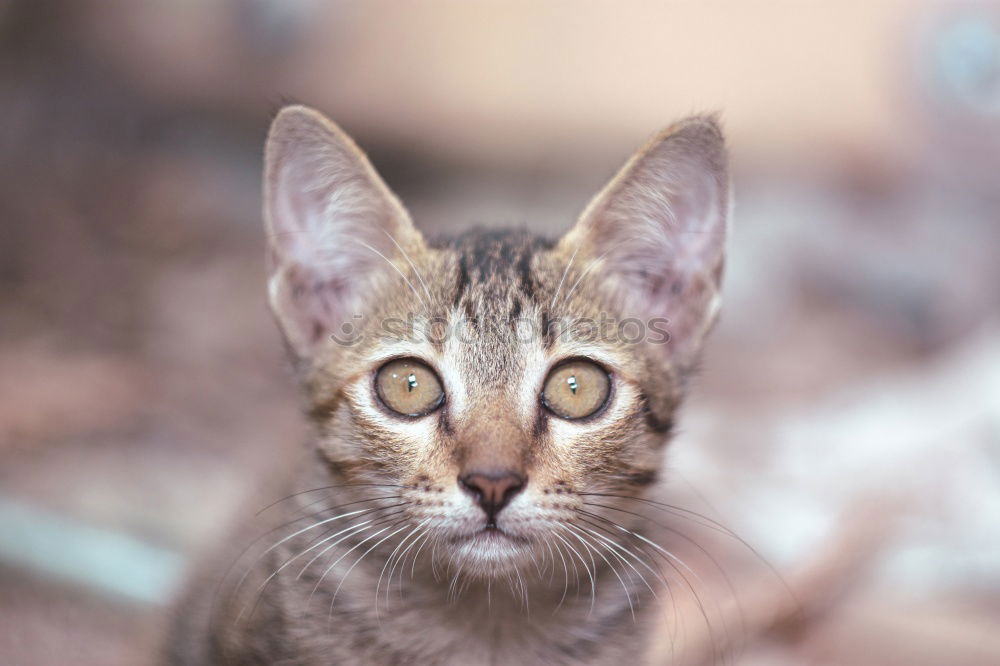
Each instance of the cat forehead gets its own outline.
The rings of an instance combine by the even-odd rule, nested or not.
[[[546,286],[541,276],[532,269],[535,256],[551,249],[553,242],[524,230],[484,230],[476,229],[448,239],[438,245],[439,249],[451,255],[458,273],[453,288],[453,305],[464,310],[481,309],[485,306],[509,305],[515,308],[519,302],[522,306],[537,302]],[[481,312],[481,316],[502,315],[502,311]]]
[[[410,263],[384,284],[379,295],[370,304],[371,321],[391,322],[366,350],[369,357],[407,354],[434,358],[446,355],[461,363],[464,371],[506,379],[512,367],[520,366],[533,357],[571,354],[593,356],[617,346],[615,338],[597,340],[587,332],[605,319],[616,322],[617,305],[604,288],[593,265],[575,267],[551,240],[521,229],[474,229],[455,236],[436,239],[427,245],[427,250],[406,259]],[[420,345],[395,345],[400,329],[418,339]]]
[[[450,336],[445,349],[448,355],[460,361],[466,374],[474,369],[478,380],[489,384],[502,383],[520,372],[534,351],[542,347],[543,302],[551,290],[543,273],[536,270],[538,256],[551,249],[552,242],[523,230],[473,230],[443,241],[437,248],[447,255],[452,266],[452,275],[441,274],[439,279],[449,279],[452,283],[443,291],[449,312]]]

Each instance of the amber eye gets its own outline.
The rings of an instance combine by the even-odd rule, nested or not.
[[[375,380],[375,386],[378,396],[389,409],[406,416],[421,416],[432,412],[443,402],[444,392],[437,375],[425,363],[412,359],[401,359],[391,361],[378,370]]]
[[[544,405],[555,414],[565,419],[579,419],[592,415],[604,405],[610,392],[610,379],[607,372],[595,363],[584,360],[574,360],[562,364],[553,369],[546,380],[541,398]]]

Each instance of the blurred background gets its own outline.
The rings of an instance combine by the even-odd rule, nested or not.
[[[739,664],[1000,664],[1000,61],[1000,4],[987,2],[856,1],[504,2],[0,0],[0,664],[150,664],[167,606],[192,562],[217,539],[238,509],[268,504],[256,489],[275,477],[306,438],[292,379],[265,304],[259,185],[263,139],[273,113],[289,100],[316,106],[352,134],[425,231],[442,232],[477,224],[523,225],[557,236],[634,149],[656,130],[691,112],[720,111],[730,139],[737,199],[723,314],[671,456],[676,500],[733,528],[775,568],[794,593],[744,548],[714,544],[736,594],[705,577],[706,597],[718,594],[720,614],[736,596],[743,630],[727,659]]]

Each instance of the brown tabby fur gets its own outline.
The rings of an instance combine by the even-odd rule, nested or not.
[[[316,432],[315,451],[289,482],[287,493],[311,489],[279,503],[293,522],[237,557],[248,541],[240,537],[185,599],[169,642],[170,664],[608,664],[636,663],[645,651],[654,615],[650,589],[660,585],[651,570],[601,541],[597,534],[653,561],[653,548],[580,512],[590,510],[658,543],[668,543],[637,515],[635,497],[655,497],[661,486],[664,449],[697,349],[715,317],[728,199],[725,151],[714,119],[690,118],[655,137],[596,198],[570,233],[555,243],[522,231],[473,231],[437,242],[425,242],[364,157],[338,128],[311,110],[293,106],[278,115],[269,138],[265,214],[272,244],[271,301],[301,375]],[[677,192],[696,176],[711,200],[697,200],[720,217],[707,255],[698,247],[692,270],[636,245],[648,230],[621,231],[660,202],[679,217],[694,205]],[[563,358],[592,357],[611,372],[613,388],[607,409],[581,423],[562,422],[537,403],[546,370]],[[438,373],[448,395],[441,410],[419,419],[394,418],[376,403],[371,376],[386,359],[403,355],[424,358]],[[282,234],[311,233],[287,226],[280,217],[352,186],[345,209],[325,208],[345,239],[360,233],[373,253],[346,254],[343,237],[318,237],[344,266],[327,273],[281,244]],[[527,487],[499,515],[498,524],[512,539],[462,541],[482,526],[483,514],[455,482],[464,469],[483,465],[514,470],[528,478]],[[567,340],[554,323],[609,316],[668,317],[670,344]],[[406,321],[410,315],[440,323],[464,321],[462,336],[402,343],[384,330],[383,321]],[[317,180],[282,204],[282,188],[313,173]],[[688,241],[668,218],[664,228],[670,246],[683,249]],[[377,524],[318,545],[318,539],[370,519]],[[602,502],[625,511],[593,508],[584,492],[621,495]],[[339,344],[328,335],[350,320],[353,344]],[[346,512],[374,510],[314,527],[310,525]],[[528,322],[538,333],[526,341],[516,322]]]

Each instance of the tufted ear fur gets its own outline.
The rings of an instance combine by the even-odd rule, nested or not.
[[[264,186],[264,214],[268,235],[270,304],[292,352],[301,359],[307,358],[357,311],[366,290],[385,271],[392,272],[406,250],[423,246],[423,239],[413,226],[405,210],[351,139],[320,113],[299,105],[284,108],[273,121],[266,144]]]
[[[594,264],[594,272],[620,286],[629,311],[639,316],[667,319],[669,361],[683,373],[695,363],[701,343],[716,318],[724,260],[727,219],[730,207],[727,157],[723,136],[714,117],[695,117],[679,122],[659,134],[631,158],[611,182],[592,201],[577,224],[561,242],[569,248],[580,248],[581,258]]]

